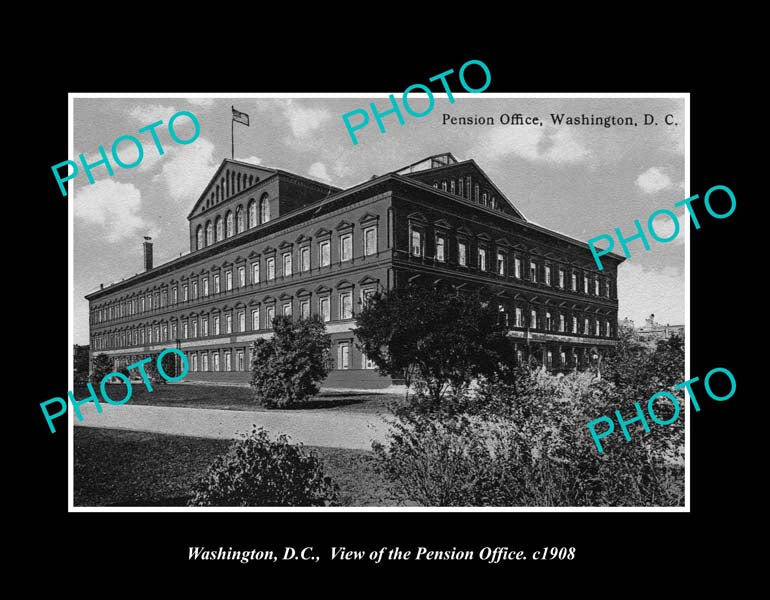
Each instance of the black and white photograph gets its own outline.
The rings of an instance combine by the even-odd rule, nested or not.
[[[70,431],[68,510],[75,512],[420,512],[690,511],[689,424],[697,415],[690,398],[734,394],[735,379],[729,371],[689,373],[689,262],[691,224],[730,218],[732,189],[689,189],[690,97],[689,93],[467,93],[451,94],[201,94],[70,93],[70,158],[52,171],[71,208],[70,298],[71,406],[48,405],[42,427]]]

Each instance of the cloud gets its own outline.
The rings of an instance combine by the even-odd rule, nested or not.
[[[153,178],[152,182],[165,182],[171,199],[191,204],[198,198],[214,174],[220,163],[214,159],[214,144],[205,138],[199,137],[194,143],[171,147],[164,156],[161,170]]]
[[[571,129],[563,128],[555,130],[531,127],[514,128],[510,127],[502,127],[491,130],[487,135],[482,137],[481,142],[470,154],[494,158],[504,157],[512,154],[531,161],[557,163],[557,164],[582,162],[591,158],[592,154],[575,136]]]
[[[684,324],[685,289],[683,272],[673,267],[666,267],[662,269],[646,269],[637,263],[626,261],[618,267],[618,277],[619,318],[629,317],[638,324],[643,324],[645,318],[654,312],[656,321],[663,324]]]
[[[301,138],[307,137],[331,118],[331,114],[328,110],[319,108],[306,108],[291,99],[285,102],[284,113],[288,120],[294,137]]]
[[[104,179],[76,191],[74,195],[74,216],[88,224],[104,227],[104,235],[109,242],[116,242],[123,239],[133,237],[140,233],[147,233],[151,227],[142,219],[139,213],[141,206],[141,192],[133,184],[119,183],[112,179]]]
[[[188,98],[187,101],[192,104],[206,108],[207,108],[213,105],[216,99],[210,98]]]
[[[258,157],[253,155],[246,158],[242,158],[238,157],[235,160],[242,162],[244,162],[258,165],[262,163],[262,160]]]
[[[667,239],[673,235],[676,228],[674,222],[669,215],[662,214],[657,216],[653,221],[653,229],[659,238]],[[676,245],[683,245],[685,241],[685,228],[689,225],[689,220],[686,216],[686,208],[682,208],[683,212],[677,216],[677,220],[679,227],[677,237],[669,243]]]
[[[311,164],[308,170],[308,174],[312,177],[316,179],[330,183],[331,179],[324,164],[320,162],[316,162]]]
[[[142,126],[161,120],[167,125],[169,118],[179,111],[174,107],[157,104],[135,105],[128,113],[131,117],[142,124]],[[150,133],[145,134],[149,136]]]
[[[642,191],[648,194],[659,192],[672,186],[671,180],[659,167],[651,167],[637,177],[636,184]]]

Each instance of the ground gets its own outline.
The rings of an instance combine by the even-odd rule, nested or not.
[[[185,506],[192,493],[192,486],[218,455],[226,451],[232,441],[178,436],[122,430],[74,427],[74,506]],[[340,486],[339,499],[344,506],[399,506],[385,478],[374,470],[373,453],[359,450],[307,447],[323,460],[325,472]]]
[[[127,404],[235,410],[269,410],[256,405],[253,399],[251,388],[231,386],[214,386],[187,384],[183,385],[154,385],[154,392],[149,392],[140,384],[134,384],[133,393]],[[323,392],[296,410],[317,409],[342,410],[346,412],[360,412],[373,413],[386,412],[388,403],[398,400],[398,396],[379,393],[351,392]],[[109,396],[118,400],[123,399],[126,391],[123,384],[109,384],[105,386]],[[76,398],[85,398],[88,394],[87,388],[83,387],[74,391]],[[287,406],[280,410],[294,410]]]

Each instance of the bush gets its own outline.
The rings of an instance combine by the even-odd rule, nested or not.
[[[90,382],[96,386],[100,383],[104,376],[114,371],[113,359],[106,354],[102,353],[95,356],[92,363],[92,371],[90,377]]]
[[[252,432],[234,443],[226,454],[216,459],[207,472],[196,484],[193,497],[188,504],[194,506],[336,506],[338,486],[324,475],[321,461],[313,454],[306,454],[301,445],[290,445],[285,435],[279,436],[276,441],[271,441],[265,429],[254,426]]]
[[[256,401],[263,406],[271,408],[296,405],[302,403],[319,392],[321,382],[327,375],[331,366],[329,349],[331,344],[329,336],[325,334],[325,324],[317,317],[296,321],[280,315],[273,320],[273,338],[256,340],[252,345],[252,376],[251,383]]]

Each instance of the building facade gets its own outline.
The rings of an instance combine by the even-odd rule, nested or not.
[[[537,361],[555,372],[585,367],[617,343],[617,266],[624,258],[611,253],[603,257],[605,268],[599,273],[587,244],[528,222],[473,160],[458,162],[450,153],[435,156],[344,190],[288,172],[226,159],[189,213],[190,252],[162,265],[152,266],[152,242],[145,240],[145,271],[88,294],[91,353],[112,355],[118,369],[173,345],[185,351],[191,369],[185,381],[246,383],[249,378],[249,344],[257,338],[270,336],[272,318],[279,314],[301,317],[320,314],[331,337],[335,367],[324,384],[329,387],[376,389],[391,384],[357,348],[352,332],[355,315],[371,292],[412,285],[445,285],[462,290],[478,290],[497,303],[515,341],[517,361]]]

